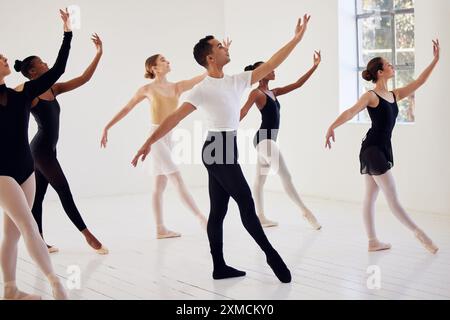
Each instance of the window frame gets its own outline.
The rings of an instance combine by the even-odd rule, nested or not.
[[[356,38],[357,70],[356,74],[357,80],[357,88],[358,96],[362,96],[363,92],[364,82],[365,80],[361,78],[361,73],[365,70],[365,66],[360,66],[360,59],[362,52],[362,46],[360,40],[360,29],[359,24],[360,20],[375,17],[391,17],[391,24],[392,54],[393,58],[391,62],[396,71],[411,71],[415,74],[416,66],[416,58],[415,54],[416,48],[414,41],[414,62],[410,64],[405,64],[401,65],[397,64],[397,51],[396,42],[397,38],[396,25],[396,16],[408,14],[412,14],[415,22],[415,7],[411,8],[407,8],[386,10],[374,10],[370,12],[360,13],[358,9],[358,0],[355,0],[355,6]],[[363,123],[367,121],[361,118],[361,114],[357,114],[356,123]],[[396,89],[397,72],[393,80],[393,89]],[[415,123],[415,120],[410,122],[397,120],[398,123],[410,124]],[[414,39],[415,41],[415,31],[414,33]]]

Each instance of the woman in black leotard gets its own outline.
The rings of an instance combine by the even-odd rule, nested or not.
[[[21,236],[23,236],[25,244],[32,258],[47,277],[52,285],[54,298],[59,299],[68,299],[65,290],[54,271],[45,244],[39,234],[37,226],[32,216],[30,208],[33,203],[35,188],[35,180],[33,172],[33,161],[28,141],[28,127],[31,102],[38,96],[50,88],[64,72],[69,54],[72,35],[69,25],[69,16],[67,12],[60,11],[64,24],[64,39],[56,61],[55,65],[38,79],[26,82],[21,93],[6,87],[4,79],[11,73],[7,59],[0,54],[0,148],[1,152],[0,161],[0,206],[5,210],[4,221],[4,233],[0,253],[0,260],[3,274],[4,294],[4,299],[41,299],[38,296],[22,292],[16,287],[16,269],[18,250],[17,244]],[[25,66],[17,61],[15,67],[19,68]]]
[[[34,217],[38,225],[40,234],[43,236],[42,224],[42,207],[44,198],[49,184],[54,188],[58,195],[65,211],[70,220],[84,236],[88,244],[100,254],[108,254],[108,249],[102,246],[100,242],[89,230],[83,220],[74,202],[72,194],[67,180],[57,158],[56,146],[58,141],[59,133],[60,106],[55,97],[61,94],[78,88],[88,82],[94,74],[102,55],[103,51],[102,42],[96,33],[91,37],[97,49],[97,53],[92,62],[82,75],[69,81],[54,84],[51,88],[32,101],[31,111],[38,125],[38,131],[31,143],[31,150],[35,163],[36,185],[36,195],[32,211]],[[33,56],[24,60],[30,61],[21,71],[23,75],[31,80],[40,78],[48,70],[48,66],[39,57]],[[58,252],[58,248],[48,245],[49,253]]]
[[[270,90],[268,82],[275,79],[275,71],[272,72],[259,82],[259,87],[251,92],[247,101],[241,111],[241,120],[245,117],[252,106],[256,104],[261,113],[262,119],[261,125],[254,138],[254,144],[258,152],[257,169],[253,191],[258,217],[263,227],[273,227],[279,224],[266,218],[264,210],[263,190],[267,177],[272,170],[280,176],[284,188],[287,194],[290,198],[300,209],[304,218],[311,224],[314,229],[319,230],[321,226],[310,210],[305,206],[292,182],[292,179],[283,157],[276,144],[280,122],[280,104],[277,97],[288,93],[301,87],[312,75],[320,64],[321,60],[320,52],[315,52],[314,57],[314,63],[312,68],[296,82],[287,86]],[[245,71],[253,70],[260,66],[263,62],[258,62],[245,68]]]
[[[374,220],[375,202],[380,189],[382,190],[392,211],[396,216],[407,228],[411,230],[426,249],[433,253],[437,252],[438,248],[432,241],[412,220],[402,207],[398,199],[394,179],[390,170],[394,165],[393,155],[391,143],[391,135],[399,112],[397,102],[411,95],[426,82],[439,60],[440,51],[439,40],[433,41],[434,57],[433,61],[417,79],[406,86],[388,92],[388,81],[396,74],[393,66],[383,58],[378,57],[371,60],[362,75],[365,80],[370,81],[376,84],[375,89],[365,93],[353,107],[341,114],[328,130],[326,137],[326,147],[331,148],[331,139],[335,140],[334,130],[353,118],[362,110],[367,109],[372,122],[372,126],[363,140],[360,153],[360,172],[365,176],[366,186],[366,193],[363,212],[364,221],[369,240],[368,248],[370,252],[391,249],[391,244],[380,242],[376,236]]]

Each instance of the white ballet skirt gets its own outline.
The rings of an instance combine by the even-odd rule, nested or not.
[[[148,163],[147,167],[147,171],[152,175],[156,176],[161,175],[167,175],[175,173],[179,171],[179,169],[177,165],[173,159],[172,153],[173,145],[172,136],[172,132],[170,132],[151,146],[151,151],[147,159]],[[153,124],[150,133],[151,134],[160,126]]]

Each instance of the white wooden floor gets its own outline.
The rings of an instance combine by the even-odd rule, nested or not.
[[[48,242],[59,247],[60,252],[51,256],[58,275],[67,279],[69,266],[78,266],[81,270],[81,289],[70,290],[70,298],[78,299],[263,299],[450,299],[450,217],[428,214],[412,213],[414,218],[430,235],[441,248],[436,256],[429,254],[409,232],[395,220],[386,207],[378,209],[377,222],[380,239],[392,243],[393,249],[387,252],[369,254],[366,249],[366,240],[360,212],[361,205],[305,198],[306,202],[323,224],[323,230],[318,232],[311,229],[297,214],[294,207],[282,193],[266,193],[267,209],[270,217],[281,222],[279,227],[266,230],[268,236],[292,270],[293,282],[287,285],[279,283],[266,263],[264,257],[240,223],[236,205],[231,205],[225,224],[225,251],[227,262],[234,267],[247,271],[247,277],[236,280],[213,281],[211,275],[211,262],[206,234],[187,210],[183,208],[176,194],[170,189],[166,196],[166,220],[169,227],[184,234],[182,238],[156,241],[149,196],[143,195],[78,200],[78,204],[90,229],[108,246],[111,252],[109,256],[99,256],[86,246],[82,237],[68,220],[58,202],[47,202],[44,223]],[[18,283],[22,289],[42,295],[46,299],[51,299],[50,288],[21,243],[18,266]],[[367,267],[377,265],[381,273],[381,289],[367,289]],[[193,193],[201,208],[208,210],[207,189],[194,189]]]

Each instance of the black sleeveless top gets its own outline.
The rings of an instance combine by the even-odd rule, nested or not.
[[[392,132],[395,126],[399,110],[395,94],[393,94],[395,102],[391,103],[386,100],[373,91],[379,97],[379,105],[375,108],[368,107],[368,112],[372,122],[372,126],[362,143],[360,155],[361,174],[378,175],[384,174],[394,166],[394,162],[391,142]]]
[[[55,97],[52,101],[39,99],[37,105],[30,110],[37,123],[38,127],[38,131],[33,139],[31,143],[31,149],[34,155],[37,152],[50,150],[52,151],[56,150],[56,146],[58,141],[59,135],[60,111],[60,106]]]
[[[65,32],[63,41],[56,61],[53,67],[38,79],[32,80],[26,82],[22,91],[18,92],[9,88],[4,85],[0,85],[0,148],[1,152],[0,161],[0,176],[8,176],[14,178],[19,185],[25,182],[34,171],[34,165],[28,138],[28,131],[29,117],[32,101],[37,97],[49,89],[60,77],[64,73],[70,50],[70,46],[72,37],[72,32]]]
[[[277,139],[278,131],[280,127],[280,109],[281,107],[279,102],[275,97],[275,100],[270,97],[267,93],[263,92],[266,96],[266,103],[262,109],[260,109],[262,120],[260,128],[257,132],[254,138],[254,145],[255,147],[262,141],[267,139],[276,141]]]

